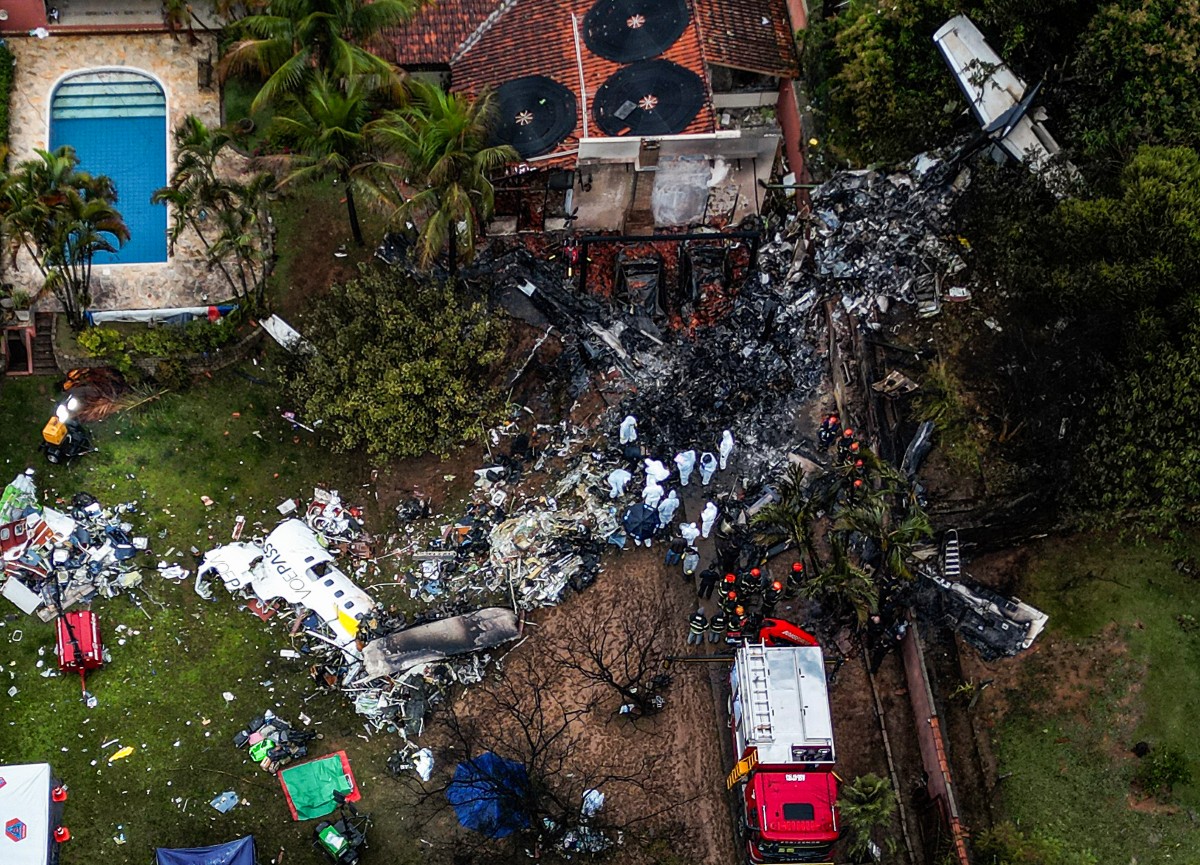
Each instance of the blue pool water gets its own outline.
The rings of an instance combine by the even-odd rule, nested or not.
[[[150,203],[152,193],[166,184],[167,172],[165,98],[157,84],[144,76],[125,72],[97,72],[71,77],[57,87],[52,102],[50,138],[51,150],[67,144],[75,148],[82,170],[111,177],[118,195],[117,205],[131,233],[130,241],[115,254],[101,253],[94,258],[95,264],[163,262],[167,260],[167,207]]]

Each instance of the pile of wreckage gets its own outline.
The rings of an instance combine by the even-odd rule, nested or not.
[[[919,568],[922,580],[915,598],[916,605],[928,621],[937,622],[957,632],[965,642],[975,648],[984,661],[992,661],[1003,656],[1013,656],[1029,648],[1044,629],[1048,621],[1046,614],[1017,598],[1006,597],[984,586],[971,583],[964,576],[958,531],[950,528],[944,535],[938,566],[934,568],[926,566]]]
[[[799,411],[812,397],[824,374],[824,359],[815,349],[825,326],[824,301],[837,298],[847,314],[872,319],[895,301],[915,304],[922,315],[936,314],[942,300],[970,297],[956,278],[965,279],[963,249],[951,230],[950,210],[969,181],[969,170],[923,154],[898,170],[841,172],[813,191],[810,215],[786,214],[774,225],[759,225],[755,259],[736,271],[740,277],[722,293],[724,314],[693,328],[654,304],[633,304],[581,290],[560,260],[539,256],[522,246],[489,249],[464,276],[512,314],[561,341],[557,374],[577,396],[595,379],[629,394],[619,410],[643,418],[645,440],[657,451],[675,453],[712,440],[727,428],[746,446],[742,469],[755,483],[765,483],[810,432],[795,428]]]
[[[960,243],[953,239],[950,215],[955,201],[969,183],[970,170],[964,166],[951,177],[947,162],[921,154],[900,171],[861,170],[841,172],[813,191],[813,269],[829,294],[839,295],[847,313],[864,312],[873,304],[884,312],[892,300],[916,305],[919,315],[936,315],[943,297],[963,298],[964,287],[950,288],[954,277],[967,270]]]
[[[133,559],[148,546],[148,538],[134,535],[134,525],[127,520],[140,512],[136,501],[105,508],[92,495],[80,492],[73,497],[69,512],[39,505],[31,468],[8,484],[0,498],[0,549],[3,555],[3,595],[28,615],[37,613],[43,621],[50,621],[62,611],[98,597],[111,598],[125,590],[140,608],[142,602],[131,590],[143,584],[143,574]],[[181,567],[161,561],[158,572],[166,579],[179,579],[187,574]]]

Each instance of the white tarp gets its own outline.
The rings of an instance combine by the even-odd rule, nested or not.
[[[0,593],[14,604],[25,614],[33,614],[42,604],[41,596],[28,588],[15,577],[11,577],[5,581]]]
[[[50,793],[54,783],[50,764],[0,765],[0,823],[4,833],[0,840],[0,861],[7,865],[46,865],[51,861],[51,849],[54,844]]]
[[[352,643],[357,633],[357,620],[375,608],[374,600],[337,568],[334,558],[320,543],[316,534],[299,519],[290,519],[283,522],[267,536],[261,548],[254,544],[241,543],[225,545],[207,553],[201,565],[201,573],[211,568],[216,570],[229,590],[235,592],[247,589],[265,603],[280,598],[291,604],[300,604],[317,614],[338,637],[338,644],[344,646]]]

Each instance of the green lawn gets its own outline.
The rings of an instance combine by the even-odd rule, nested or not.
[[[257,768],[229,740],[249,719],[269,708],[294,722],[302,709],[320,723],[327,740],[313,744],[317,753],[346,746],[365,789],[367,809],[390,801],[392,782],[381,779],[383,759],[396,742],[377,736],[368,744],[356,735],[363,729],[342,697],[324,694],[302,704],[313,691],[303,661],[281,660],[277,651],[289,645],[283,622],[262,623],[218,586],[212,603],[198,598],[189,581],[177,586],[158,578],[153,565],[161,559],[195,569],[187,548],[207,549],[228,539],[236,514],[247,515],[247,537],[277,524],[276,503],[290,496],[306,498],[316,484],[340,487],[352,501],[365,470],[358,460],[331,454],[279,419],[275,392],[229,371],[180,395],[169,395],[146,408],[91,426],[99,451],[66,468],[47,466],[35,449],[56,397],[54,382],[42,378],[6,379],[0,386],[0,468],[10,477],[32,464],[45,504],[84,489],[106,504],[136,500],[144,513],[132,519],[136,533],[149,537],[152,551],[138,560],[146,576],[143,613],[125,596],[94,603],[114,660],[88,680],[99,707],[89,711],[81,701],[77,678],[41,678],[37,663],[54,666],[52,629],[1,600],[0,661],[9,677],[0,679],[0,762],[49,761],[72,788],[66,820],[76,838],[64,850],[64,865],[148,863],[150,847],[210,844],[253,831],[264,859],[285,845],[289,862],[317,861],[307,846],[311,824],[291,823],[276,779]],[[392,828],[373,835],[382,862],[410,862],[412,841]],[[222,816],[207,804],[212,797],[231,788],[250,803]],[[105,758],[126,744],[136,748],[132,756],[110,765]],[[246,365],[242,371],[257,378],[269,377],[262,367]],[[124,826],[125,846],[113,841],[118,825]],[[200,495],[216,501],[207,509]],[[17,628],[24,638],[10,641]]]
[[[1139,546],[1083,535],[1067,541],[1048,542],[1041,547],[1026,577],[1025,596],[1051,616],[1047,639],[1059,645],[1026,659],[1019,690],[1008,692],[1009,710],[998,731],[1000,773],[1013,773],[1001,783],[1003,809],[1024,827],[1035,827],[1080,849],[1091,849],[1099,863],[1172,863],[1200,861],[1200,835],[1190,814],[1200,810],[1200,738],[1200,633],[1182,629],[1177,617],[1186,614],[1200,619],[1200,584],[1173,568],[1175,558],[1200,555],[1200,537],[1180,547],[1157,544]],[[1138,762],[1127,750],[1140,739],[1157,748],[1174,747],[1186,755],[1196,780],[1158,802],[1131,795]],[[1076,670],[1064,669],[1063,659],[1090,659],[1091,671],[1074,689],[1067,686]],[[1069,690],[1079,695],[1077,704],[1062,706],[1061,699]]]

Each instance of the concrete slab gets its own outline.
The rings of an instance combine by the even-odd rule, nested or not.
[[[598,164],[584,166],[576,180],[574,199],[578,207],[575,229],[580,231],[623,230],[626,215],[633,195],[634,172],[631,164]]]

